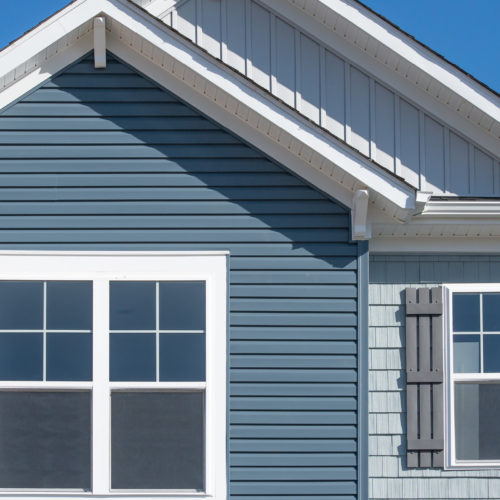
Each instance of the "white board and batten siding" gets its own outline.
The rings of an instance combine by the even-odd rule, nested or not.
[[[500,498],[500,470],[443,470],[438,468],[410,469],[406,468],[406,381],[405,350],[405,288],[434,287],[443,283],[471,283],[500,282],[500,256],[476,255],[459,256],[455,255],[373,255],[370,262],[369,365],[369,494],[371,500],[394,499],[402,500],[431,499],[472,499],[479,500]]]
[[[212,55],[238,71],[317,124],[419,189],[432,192],[436,195],[483,196],[498,196],[500,192],[500,170],[499,159],[479,147],[442,123],[316,40],[309,34],[291,24],[266,7],[264,3],[254,0],[180,0],[168,2],[171,7],[158,15],[163,21]]]

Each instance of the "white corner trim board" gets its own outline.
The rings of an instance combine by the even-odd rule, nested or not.
[[[368,209],[369,191],[366,189],[359,189],[354,193],[351,214],[351,218],[352,240],[365,240],[370,238],[371,232],[367,219],[368,215]]]
[[[105,19],[103,16],[94,18],[94,62],[95,68],[106,68],[106,32]]]

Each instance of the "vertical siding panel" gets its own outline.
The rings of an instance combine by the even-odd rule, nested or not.
[[[470,194],[469,175],[469,161],[468,146],[467,142],[453,132],[450,132],[449,146],[450,150],[449,156],[450,160],[450,183],[447,189],[454,194]]]
[[[494,192],[494,188],[493,159],[477,148],[474,148],[474,181],[473,196],[492,196]]]
[[[290,106],[295,106],[295,37],[294,28],[277,17],[276,22],[276,88],[275,92],[277,96]]]
[[[177,10],[177,24],[176,29],[181,33],[192,41],[196,43],[196,0],[189,0],[181,5]]]
[[[270,13],[265,9],[251,1],[251,50],[252,72],[250,77],[258,84],[270,91]]]
[[[345,66],[344,61],[329,51],[325,52],[325,90],[326,100],[325,104],[326,118],[324,126],[335,135],[345,140]]]
[[[248,21],[245,15],[245,0],[229,0],[225,1],[226,9],[227,59],[228,64],[245,75],[246,41],[246,31],[245,26]]]
[[[350,77],[350,115],[351,143],[354,147],[367,156],[369,155],[370,125],[370,118],[369,79],[366,75],[355,68],[351,66]]]
[[[426,115],[424,119],[425,163],[425,169],[426,189],[434,191],[436,193],[442,193],[444,189],[444,127]]]
[[[317,123],[319,123],[320,102],[320,60],[319,45],[306,36],[302,35],[300,41],[301,69],[300,91],[301,95],[301,112],[307,117]]]
[[[402,99],[400,101],[400,147],[401,175],[406,181],[415,186],[419,186],[420,170],[419,124],[419,114],[417,109]]]
[[[217,58],[221,58],[221,0],[203,0],[200,16],[201,18],[200,23],[202,30],[202,39],[199,43],[207,52]]]
[[[376,161],[389,170],[394,172],[394,132],[395,128],[394,123],[394,94],[383,86],[375,83],[375,125]]]

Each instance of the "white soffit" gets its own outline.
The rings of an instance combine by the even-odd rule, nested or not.
[[[107,46],[110,51],[227,128],[233,131],[323,191],[350,207],[352,203],[352,194],[359,189],[369,188],[371,202],[391,218],[403,221],[415,206],[415,190],[411,187],[298,115],[202,51],[128,0],[76,0],[0,53],[0,83],[14,72],[10,85],[0,93],[0,109],[14,101],[55,72],[63,68],[92,47],[91,36],[74,37],[81,27],[89,25],[91,30],[94,17],[106,15]],[[61,51],[57,50],[44,55],[45,47],[53,47],[66,37],[70,37]],[[27,70],[27,62],[39,57],[38,64]],[[25,72],[18,73],[18,67],[25,67]]]
[[[306,30],[324,43],[373,74],[416,103],[493,152],[500,151],[497,141],[500,135],[500,98],[495,94],[454,66],[360,4],[351,0],[266,0],[266,4]],[[486,131],[492,136],[487,143],[481,133]],[[301,13],[309,14],[305,19]]]

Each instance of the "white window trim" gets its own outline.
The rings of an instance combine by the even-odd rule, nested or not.
[[[496,461],[487,461],[483,460],[473,461],[456,460],[455,455],[455,445],[454,400],[454,395],[453,386],[455,382],[464,381],[496,382],[500,383],[500,373],[456,374],[453,373],[453,355],[452,328],[453,308],[452,297],[453,293],[481,293],[496,292],[500,293],[500,284],[492,283],[469,283],[467,284],[448,284],[444,285],[445,294],[444,295],[445,303],[443,319],[444,323],[445,365],[445,469],[479,470],[484,469],[500,469],[500,460]]]
[[[224,251],[201,252],[71,251],[0,251],[0,280],[93,280],[93,382],[0,382],[0,389],[56,389],[67,388],[92,389],[92,438],[91,492],[60,490],[0,490],[0,498],[14,497],[18,500],[49,497],[65,500],[97,496],[114,498],[139,497],[143,500],[164,497],[170,500],[204,499],[225,500],[227,496],[226,475],[226,457],[227,453],[226,436],[226,392],[227,294],[227,260],[229,253]],[[207,302],[206,315],[206,382],[171,383],[167,382],[109,382],[109,317],[108,312],[109,280],[194,281],[205,281]],[[147,389],[205,389],[205,492],[162,490],[111,490],[110,457],[110,389],[130,388]]]

